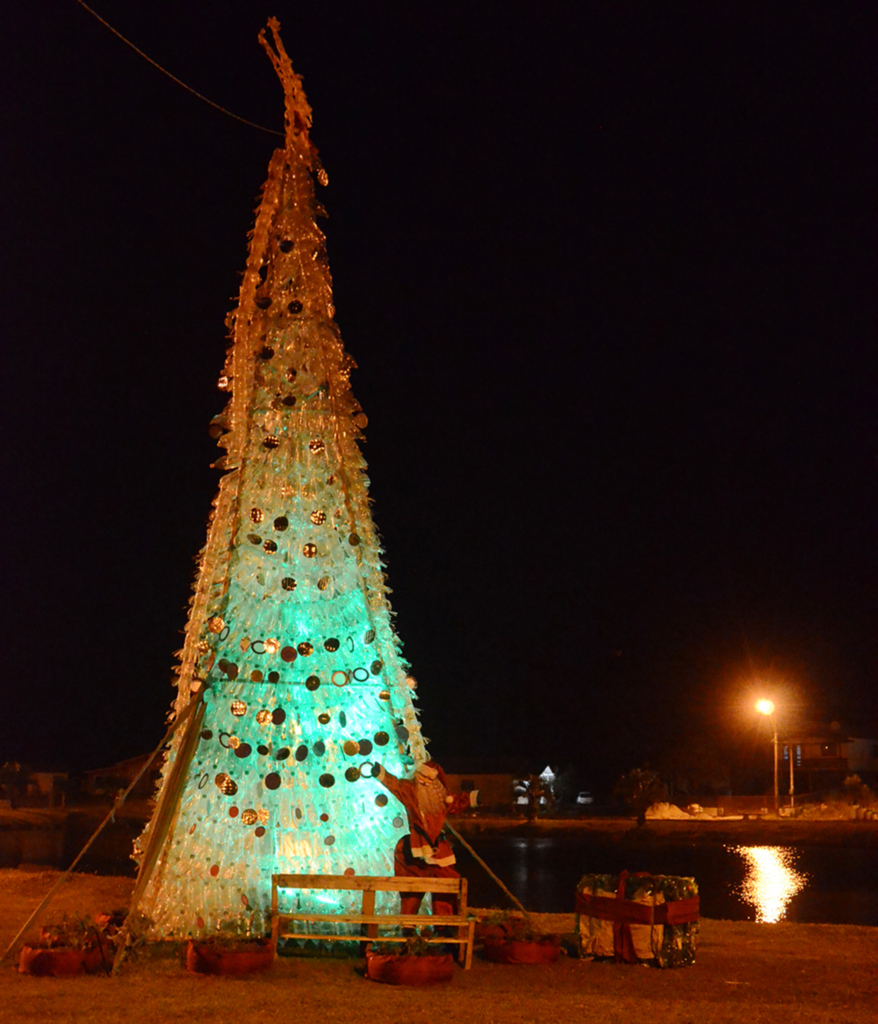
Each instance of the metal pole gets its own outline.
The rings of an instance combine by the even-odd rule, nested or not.
[[[772,715],[771,720],[773,731],[773,746],[774,768],[774,805],[775,813],[778,813],[779,799],[778,776],[778,735],[776,721]]]
[[[787,746],[789,757],[790,785],[789,783],[790,801],[790,808],[793,809],[794,805],[794,751],[792,742],[788,738]]]
[[[86,844],[65,872],[61,875],[41,902],[23,925],[0,958],[0,965],[14,952],[26,932],[37,919],[62,884],[66,882],[79,862],[104,828],[114,817],[116,812],[147,770],[176,730],[190,715],[194,707],[191,703],[169,728],[161,741],[146,761],[142,768],[124,791],[118,795],[113,806]]]
[[[445,827],[458,839],[503,891],[524,914],[528,913],[521,902],[517,898],[498,877],[470,845],[450,823],[446,819]]]
[[[197,741],[205,710],[204,693],[201,689],[174,722],[174,729],[186,718],[186,725],[173,762],[165,778],[161,794],[150,827],[150,831],[144,847],[127,917],[121,931],[111,973],[117,974],[133,937],[132,933],[137,925],[137,910],[158,858],[165,845],[167,838],[176,816],[185,778]]]

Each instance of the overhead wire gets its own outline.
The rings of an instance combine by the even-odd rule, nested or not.
[[[242,117],[214,102],[185,83],[155,61],[124,36],[82,0],[76,0],[82,7],[118,38],[145,60],[177,84],[210,106],[236,120],[266,133],[284,137],[284,133],[261,125]]]

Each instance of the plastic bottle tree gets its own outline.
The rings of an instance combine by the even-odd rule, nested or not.
[[[393,631],[378,537],[371,518],[364,462],[357,441],[367,420],[352,394],[348,377],[354,363],[345,352],[335,323],[330,280],[312,175],[327,183],[310,138],[311,110],[272,20],[275,49],[259,34],[285,88],[287,144],[273,155],[258,211],[237,308],[229,319],[232,341],[219,387],[230,392],[229,404],[212,426],[227,454],[192,597],[173,715],[188,719],[174,737],[163,772],[156,812],[137,845],[142,867],[135,894],[141,930],[155,937],[210,934],[222,927],[239,927],[268,905],[272,872],[388,874],[404,821],[370,773],[373,759],[398,773],[426,757],[403,660]]]

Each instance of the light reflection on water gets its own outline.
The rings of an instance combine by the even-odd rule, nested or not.
[[[728,847],[744,859],[747,869],[747,874],[737,891],[741,898],[755,909],[757,922],[774,923],[782,920],[786,915],[788,906],[793,897],[805,887],[809,876],[795,870],[796,854],[794,850],[785,847],[765,846],[742,847]]]
[[[722,920],[755,920],[754,908],[742,897],[741,882],[750,870],[750,862],[732,845],[651,843],[640,840],[621,843],[586,834],[521,837],[475,831],[468,839],[492,870],[532,912],[572,913],[575,888],[584,873],[618,874],[622,869],[695,878],[699,886],[702,917]],[[878,847],[800,846],[784,848],[792,855],[788,863],[808,880],[788,905],[785,921],[866,925],[878,928]],[[474,906],[508,905],[499,886],[463,847],[458,847],[458,868],[469,880],[469,902]]]

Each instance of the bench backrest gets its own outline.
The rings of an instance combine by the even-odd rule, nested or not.
[[[461,893],[461,878],[422,878],[387,876],[312,875],[302,874],[272,874],[272,889],[332,889],[341,890]]]

